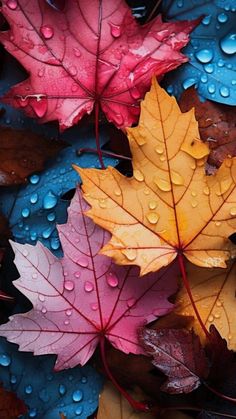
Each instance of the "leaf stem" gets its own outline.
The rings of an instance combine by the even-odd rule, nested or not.
[[[99,105],[98,101],[96,101],[95,106],[95,129],[96,145],[99,161],[102,169],[106,169],[105,168],[104,164],[101,150],[100,146],[99,133]]]
[[[134,410],[146,412],[150,410],[150,409],[147,403],[143,403],[135,401],[118,383],[112,374],[107,363],[105,352],[105,338],[104,336],[100,336],[100,350],[103,364],[107,375],[114,385],[118,390],[126,399],[133,408]]]
[[[236,398],[235,398],[228,396],[227,396],[220,392],[215,389],[208,384],[207,382],[203,381],[204,386],[210,391],[219,397],[223,399],[231,402],[236,403]]]
[[[102,155],[104,155],[106,156],[120,159],[129,160],[129,161],[133,159],[132,158],[127,156],[122,155],[107,151],[101,150]],[[92,153],[98,153],[98,151],[96,149],[92,148],[82,148],[77,150],[77,154],[80,155],[85,152]]]
[[[192,294],[191,289],[189,285],[189,283],[186,272],[183,257],[183,255],[179,253],[178,255],[178,259],[180,270],[182,276],[183,282],[190,300],[195,313],[198,321],[199,321],[200,325],[206,336],[209,340],[211,337],[209,332],[206,328],[205,324],[204,324],[202,319],[197,308],[194,300]]]

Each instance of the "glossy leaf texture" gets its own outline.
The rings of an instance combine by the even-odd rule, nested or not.
[[[102,172],[94,169],[77,169],[82,178],[85,198],[92,208],[87,213],[98,224],[112,233],[112,237],[108,244],[103,248],[102,253],[113,258],[119,265],[134,264],[140,266],[142,275],[167,265],[176,257],[179,252],[196,265],[208,267],[226,267],[225,261],[235,254],[235,247],[227,237],[235,231],[236,225],[236,159],[226,159],[215,175],[205,176],[204,164],[209,153],[207,145],[201,141],[193,110],[186,113],[181,112],[174,97],[170,97],[153,79],[152,88],[141,105],[141,115],[138,127],[127,129],[132,156],[133,178],[126,178],[115,169],[109,168]],[[219,224],[216,235],[216,224]],[[105,203],[100,205],[101,200]]]
[[[187,60],[179,51],[189,40],[188,34],[199,21],[190,22],[162,23],[160,16],[145,26],[140,26],[133,17],[125,1],[94,0],[89,3],[85,0],[68,0],[63,11],[56,11],[43,0],[38,0],[33,3],[26,0],[19,0],[12,3],[7,0],[2,0],[2,12],[10,25],[10,30],[0,34],[0,39],[6,48],[23,66],[29,73],[29,78],[11,89],[5,97],[5,101],[24,110],[28,115],[40,118],[41,122],[58,120],[62,130],[77,123],[83,115],[92,111],[95,102],[99,103],[107,118],[119,127],[130,125],[137,120],[139,112],[139,102],[150,85],[152,75],[155,74],[159,77]]]
[[[78,367],[61,372],[53,373],[53,365],[56,357],[51,356],[41,356],[36,358],[31,354],[22,353],[18,351],[16,346],[7,342],[2,338],[0,341],[0,376],[5,388],[16,393],[18,397],[22,399],[28,407],[28,413],[22,418],[27,419],[33,418],[40,419],[59,419],[62,411],[67,418],[74,419],[78,417],[81,419],[85,419],[89,416],[96,410],[98,403],[98,395],[102,388],[103,380],[95,371],[92,367],[88,366],[82,368]],[[8,418],[5,415],[4,419]]]
[[[200,100],[195,89],[194,88],[190,88],[182,94],[179,103],[180,108],[183,113],[194,107],[195,111],[195,115],[198,122],[200,135],[203,141],[207,141],[210,148],[210,153],[208,158],[208,162],[211,166],[218,167],[220,166],[225,158],[235,156],[236,154],[236,117],[234,107],[214,102],[207,100],[203,102]]]
[[[184,51],[189,58],[189,62],[183,65],[180,70],[169,76],[166,81],[169,93],[179,96],[184,90],[193,85],[197,86],[199,95],[210,100],[230,105],[236,105],[236,53],[235,15],[236,9],[234,1],[230,2],[219,1],[185,0],[180,2],[177,0],[163,0],[163,11],[165,16],[171,21],[182,20],[184,19],[202,17],[202,22],[194,31],[191,36],[191,41]]]
[[[188,393],[196,389],[201,383],[201,379],[207,378],[209,370],[207,359],[198,337],[193,331],[189,332],[185,330],[167,329],[159,331],[151,329],[143,329],[140,334],[140,338],[148,354],[153,357],[153,364],[163,372],[168,378],[161,387],[162,390],[173,394]]]
[[[131,267],[120,267],[113,264],[110,258],[99,254],[100,249],[108,239],[108,234],[82,214],[89,207],[83,202],[79,189],[68,211],[68,223],[58,227],[64,253],[64,258],[58,259],[52,255],[39,241],[35,247],[12,243],[16,256],[15,262],[21,276],[14,284],[32,303],[34,307],[30,312],[13,316],[8,323],[0,326],[0,334],[12,342],[18,343],[21,351],[32,351],[36,355],[53,353],[58,355],[55,368],[59,370],[72,367],[78,364],[85,364],[92,355],[101,337],[105,336],[114,346],[126,353],[143,353],[142,349],[138,342],[137,328],[171,311],[174,307],[167,299],[177,291],[175,268],[173,267],[157,274],[151,274],[138,283],[138,269]]]
[[[43,168],[46,160],[55,156],[59,151],[65,147],[65,143],[46,139],[34,133],[26,131],[18,131],[8,128],[0,127],[0,134],[1,138],[0,143],[0,186],[7,186],[26,183],[27,176],[36,171],[41,171]]]
[[[199,268],[187,263],[186,267],[192,293],[195,303],[203,321],[208,330],[213,323],[223,338],[225,338],[228,343],[230,349],[236,350],[235,316],[235,281],[236,267],[235,262],[231,262],[226,270],[218,269],[209,269]],[[186,292],[184,288],[178,294],[176,311],[181,314],[188,315],[195,317],[195,314]],[[204,342],[205,336],[196,318],[194,324],[194,329]],[[219,226],[215,225],[216,233]]]

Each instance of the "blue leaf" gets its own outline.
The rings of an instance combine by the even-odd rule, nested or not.
[[[202,16],[202,21],[196,29],[191,33],[191,40],[187,47],[182,52],[189,57],[189,62],[183,65],[177,70],[168,75],[165,80],[165,84],[169,93],[179,97],[182,92],[189,87],[195,85],[198,90],[199,95],[211,100],[222,103],[236,106],[236,12],[235,1],[229,1],[217,0],[213,1],[205,0],[165,0],[163,4],[165,16],[171,20],[176,20],[193,19]],[[225,10],[219,7],[225,5]]]
[[[35,244],[38,239],[59,257],[61,254],[61,248],[56,228],[56,224],[66,222],[67,216],[67,207],[69,203],[61,198],[64,194],[75,187],[80,180],[78,175],[72,167],[72,164],[76,164],[82,167],[100,167],[98,158],[96,154],[84,153],[78,157],[77,150],[84,147],[95,148],[94,127],[83,127],[81,123],[80,125],[71,129],[66,131],[61,137],[72,145],[63,150],[56,159],[52,160],[46,165],[45,170],[41,173],[30,176],[28,184],[23,186],[8,188],[7,189],[1,188],[0,195],[0,210],[6,217],[9,221],[11,231],[15,240],[21,243]],[[6,112],[0,120],[1,125],[10,125],[14,128],[26,128],[49,137],[53,136],[57,138],[58,134],[57,126],[53,124],[38,125],[38,121],[26,117],[19,111],[4,105]],[[24,78],[23,74],[11,57],[7,56],[0,86],[0,94],[9,89],[9,86],[18,82]],[[104,129],[101,128],[100,141],[101,145],[105,144],[108,140]],[[115,165],[119,162],[114,159],[104,158],[104,165]],[[15,71],[10,71],[12,67]]]
[[[3,384],[4,388],[16,392],[19,398],[25,401],[25,403],[29,408],[28,414],[23,418],[54,419],[60,419],[60,413],[64,413],[65,417],[72,419],[76,418],[85,419],[89,416],[96,410],[98,403],[98,395],[102,388],[103,380],[90,366],[82,367],[78,367],[60,372],[54,373],[53,368],[55,361],[55,357],[51,356],[39,356],[35,357],[31,354],[17,351],[17,346],[7,342],[2,337],[0,340],[0,380]]]

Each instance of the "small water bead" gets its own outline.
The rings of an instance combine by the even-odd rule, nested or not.
[[[194,200],[191,201],[191,205],[194,209],[195,208],[198,206],[198,201]]]
[[[42,235],[44,239],[48,239],[50,236],[53,230],[53,228],[49,227],[47,229],[43,230]]]
[[[223,38],[220,42],[220,46],[222,50],[225,54],[231,55],[236,53],[236,33],[229,33],[228,35]]]
[[[185,90],[194,85],[195,83],[196,85],[197,80],[194,78],[188,78],[186,79],[185,79],[183,83],[182,84],[182,85]]]
[[[52,239],[51,237],[50,243],[51,249],[54,250],[58,250],[60,247],[60,243],[59,238],[55,237],[53,237]]]
[[[150,190],[146,188],[144,190],[144,194],[147,195],[151,194],[150,193]]]
[[[37,203],[38,199],[38,194],[37,193],[33,193],[30,198],[30,202],[33,204]]]
[[[200,79],[202,83],[206,83],[208,80],[208,78],[206,74],[202,74]]]
[[[31,394],[33,390],[32,385],[30,385],[30,384],[26,386],[25,389],[24,388],[26,394]]]
[[[212,74],[214,71],[214,66],[211,64],[208,64],[204,65],[204,67],[205,71],[209,74]]]
[[[70,280],[66,280],[64,283],[64,288],[68,291],[72,291],[74,288],[74,282]]]
[[[166,161],[166,157],[167,156],[163,155],[161,156],[160,157],[160,161],[162,162]]]
[[[55,221],[56,216],[55,213],[51,212],[53,213],[49,213],[47,216],[47,220],[51,222],[54,221]]]
[[[157,146],[155,149],[155,152],[158,154],[163,154],[164,150],[165,149],[161,146]]]
[[[148,213],[146,217],[150,224],[155,224],[157,223],[159,219],[159,215],[154,212],[149,212],[151,213]]]
[[[201,22],[202,24],[207,26],[208,25],[210,24],[211,19],[211,15],[208,15],[204,17]]]
[[[225,98],[230,96],[230,92],[228,88],[225,86],[221,86],[220,89],[220,93],[222,97],[226,97]]]
[[[161,191],[167,192],[171,190],[171,185],[169,181],[167,180],[161,179],[159,176],[155,176],[154,178],[154,182]]]
[[[179,186],[184,184],[184,180],[183,178],[178,172],[171,170],[170,176],[171,174],[171,180],[173,184],[178,186],[179,184]]]
[[[205,64],[210,62],[213,58],[213,51],[208,49],[202,49],[195,53],[196,58],[202,63]]]
[[[33,280],[34,279],[37,279],[38,277],[38,273],[36,272],[35,271],[32,275]]]
[[[121,36],[121,26],[119,25],[115,25],[117,24],[110,23],[111,33],[114,38],[117,38]]]
[[[43,314],[46,314],[47,312],[47,310],[44,306],[41,311],[42,311]]]
[[[17,0],[8,0],[7,3],[8,8],[12,10],[16,10],[16,9],[18,5],[18,4]]]
[[[133,175],[136,180],[140,182],[144,181],[144,177],[143,173],[139,170],[138,171],[137,169],[133,171]]]
[[[27,257],[29,253],[28,250],[24,249],[22,253],[23,253],[23,256]]]
[[[40,179],[41,178],[37,175],[35,174],[31,176],[30,175],[29,181],[30,179],[30,183],[34,185],[38,183]]]
[[[215,223],[216,227],[217,227],[221,226],[221,222],[220,221],[216,221]]]
[[[220,23],[224,23],[228,21],[228,15],[224,13],[220,13],[217,17],[217,18]]]
[[[43,199],[43,208],[46,209],[51,209],[55,207],[57,203],[58,200],[54,193],[52,191],[48,191],[48,192]]]
[[[218,67],[222,68],[225,64],[223,60],[221,59],[219,59],[217,63]]]
[[[100,208],[104,209],[107,208],[106,200],[105,199],[101,199],[100,198],[99,203]]]
[[[83,407],[82,406],[78,406],[75,410],[75,414],[78,416],[80,416],[83,412]]]
[[[221,317],[220,314],[221,313],[216,312],[214,315],[215,318],[218,319]]]
[[[80,266],[85,268],[88,267],[89,263],[89,260],[85,257],[82,256],[78,258],[76,262],[77,262],[78,266],[79,264]]]
[[[209,323],[210,322],[213,322],[214,320],[214,318],[211,314],[208,318]]]
[[[31,418],[35,418],[37,415],[37,409],[35,408],[31,408],[29,411],[29,417]]]
[[[15,375],[11,375],[10,378],[10,383],[12,384],[16,384],[17,382],[17,377]]]
[[[69,323],[69,320],[65,320],[64,323],[66,326],[69,325],[70,321]]]
[[[71,309],[67,309],[65,313],[66,313],[66,315],[70,317],[72,314],[72,310]]]
[[[218,307],[222,307],[222,303],[219,299],[216,303],[217,308]]]
[[[232,207],[230,210],[230,215],[235,216],[236,214],[236,207]]]
[[[157,206],[158,205],[156,201],[155,200],[151,200],[153,201],[150,201],[148,205],[149,207],[149,209],[154,210]]]
[[[6,367],[10,365],[11,363],[11,357],[9,355],[5,354],[0,354],[0,365],[4,367]]]
[[[211,94],[215,93],[216,89],[214,84],[212,83],[208,85],[208,92]]]
[[[115,188],[114,193],[116,196],[121,196],[122,193],[120,189],[116,189]]]
[[[107,274],[106,277],[107,282],[110,287],[115,288],[118,286],[119,282],[117,276],[113,273],[111,272]]]
[[[122,250],[122,254],[124,254],[129,261],[134,261],[136,259],[137,255],[137,251],[134,249],[124,249],[126,250]]]
[[[92,292],[94,290],[94,286],[92,282],[88,281],[86,281],[84,285],[84,288],[86,292]]]
[[[81,52],[79,48],[75,47],[73,49],[74,54],[76,57],[80,57],[81,56]]]
[[[41,294],[39,294],[38,297],[39,301],[44,302],[45,300],[45,296]]]
[[[23,218],[25,218],[29,217],[30,213],[30,210],[28,208],[24,208],[21,213]]]
[[[93,311],[97,311],[98,309],[98,304],[96,303],[92,303],[90,306]]]
[[[43,66],[42,68],[38,70],[38,75],[39,77],[43,77],[45,73],[45,69]]]
[[[61,384],[60,384],[58,388],[58,391],[61,396],[65,395],[65,394],[67,390],[65,385]]]
[[[45,26],[47,25],[43,26],[40,29],[41,34],[42,34],[45,39],[51,39],[53,37],[54,33],[54,31],[52,27],[50,26]]]
[[[80,271],[76,271],[74,274],[74,275],[76,278],[80,278],[81,274],[81,272]]]

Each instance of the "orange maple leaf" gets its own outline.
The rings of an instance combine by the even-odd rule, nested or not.
[[[207,267],[226,267],[226,261],[235,254],[235,247],[228,238],[236,229],[236,159],[226,159],[216,174],[209,176],[205,175],[204,164],[209,153],[208,146],[201,141],[193,109],[182,114],[174,97],[170,97],[158,84],[154,78],[151,88],[141,105],[141,114],[138,126],[127,130],[133,161],[133,178],[127,178],[111,167],[103,170],[76,168],[82,177],[84,195],[91,208],[87,213],[95,222],[112,233],[112,237],[108,244],[102,249],[102,253],[111,257],[119,264],[135,264],[141,267],[141,275],[157,270],[173,261],[177,255],[184,256],[194,264]]]

